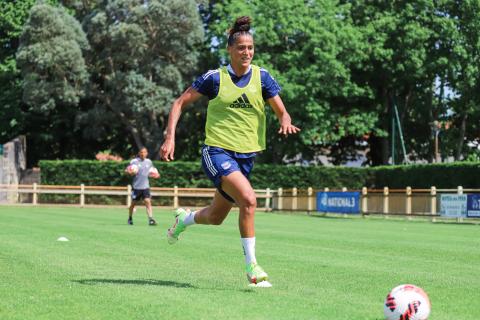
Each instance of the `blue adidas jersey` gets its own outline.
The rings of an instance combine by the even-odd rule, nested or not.
[[[210,70],[195,80],[192,85],[192,88],[203,95],[207,96],[211,100],[215,98],[218,95],[220,82],[220,78],[219,69],[214,70]],[[260,68],[261,76],[262,95],[264,100],[266,100],[279,94],[281,88],[271,75],[270,75],[266,69]],[[235,75],[233,69],[228,64],[227,69],[234,84],[241,88],[245,87],[249,82],[252,74],[251,65],[246,74],[239,77]]]

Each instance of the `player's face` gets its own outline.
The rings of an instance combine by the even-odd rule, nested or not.
[[[140,149],[138,156],[139,154],[139,156],[142,160],[146,159],[148,155],[148,151],[146,149],[142,149],[141,151]]]
[[[253,58],[254,54],[254,48],[253,37],[250,35],[241,35],[232,46],[228,46],[228,51],[230,55],[231,61],[232,66],[243,68],[248,68]]]

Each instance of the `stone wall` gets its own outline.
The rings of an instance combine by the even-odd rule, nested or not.
[[[26,170],[26,141],[25,136],[20,136],[3,145],[3,154],[0,155],[0,184],[7,185],[13,185],[21,183],[22,176]],[[18,194],[12,193],[0,192],[0,202],[6,202],[13,203],[18,201]]]

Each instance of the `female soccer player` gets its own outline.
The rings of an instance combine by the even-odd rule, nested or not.
[[[151,198],[149,180],[149,176],[158,179],[159,177],[158,173],[151,174],[151,169],[155,168],[151,160],[147,158],[148,154],[148,150],[143,146],[139,151],[137,157],[131,160],[130,164],[125,170],[126,173],[133,176],[133,181],[132,183],[133,189],[131,194],[132,202],[129,208],[129,215],[127,223],[133,226],[133,221],[132,216],[137,202],[143,199],[148,217],[150,226],[155,226],[157,224],[153,217],[153,212],[151,202]],[[134,172],[129,169],[134,165],[138,167],[138,171]]]
[[[250,283],[259,283],[268,279],[268,275],[257,263],[255,255],[255,240],[254,217],[257,203],[255,193],[248,179],[249,174],[253,167],[254,159],[257,153],[265,149],[265,101],[272,107],[280,123],[279,134],[287,135],[297,133],[300,129],[293,125],[279,94],[280,88],[266,70],[251,64],[254,53],[253,35],[249,32],[251,19],[245,16],[237,19],[229,32],[227,49],[230,56],[230,65],[209,71],[196,80],[171,106],[164,144],[161,148],[162,159],[169,161],[174,159],[175,137],[176,126],[184,107],[197,100],[203,95],[209,98],[207,113],[205,144],[202,149],[202,167],[217,189],[211,205],[195,212],[177,209],[175,224],[168,230],[167,235],[170,244],[175,243],[186,227],[195,224],[221,225],[235,202],[239,208],[239,227],[245,256],[247,277]]]

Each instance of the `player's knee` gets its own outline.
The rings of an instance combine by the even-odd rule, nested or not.
[[[256,197],[254,192],[243,195],[240,201],[240,204],[238,204],[242,207],[255,209],[257,205],[257,202]]]

